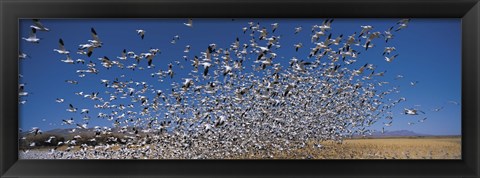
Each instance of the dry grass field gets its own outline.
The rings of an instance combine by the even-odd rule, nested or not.
[[[320,143],[322,146],[319,148],[314,147],[314,143],[307,144],[306,146],[295,151],[296,154],[292,154],[286,155],[281,152],[274,153],[273,157],[280,159],[296,159],[300,158],[321,159],[461,159],[461,137],[407,137],[402,138],[372,138],[352,139],[344,140],[341,144],[329,141]],[[247,158],[255,158],[253,157],[247,156]]]

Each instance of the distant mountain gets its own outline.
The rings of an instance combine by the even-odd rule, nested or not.
[[[41,134],[45,134],[50,135],[48,134],[55,135],[65,137],[72,137],[75,135],[77,135],[85,133],[90,135],[91,134],[93,135],[95,131],[95,128],[81,129],[76,128],[74,133],[70,132],[75,128],[66,128],[64,129],[54,129],[46,131],[45,131]],[[116,133],[121,129],[119,128],[112,128],[112,132],[115,133]],[[24,132],[20,133],[20,136],[25,136],[29,134],[28,130],[27,132]],[[132,127],[128,127],[127,129],[128,131],[132,131]]]
[[[408,130],[398,130],[394,131],[385,131],[384,133],[378,132],[374,132],[372,135],[372,136],[377,137],[400,137],[417,136],[433,136],[433,135],[418,133]]]

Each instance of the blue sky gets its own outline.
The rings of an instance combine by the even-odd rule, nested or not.
[[[69,127],[61,124],[62,119],[73,118],[80,121],[83,116],[79,113],[69,113],[65,111],[70,103],[79,109],[89,107],[91,120],[89,126],[111,126],[110,122],[96,118],[98,112],[105,112],[93,108],[93,102],[73,94],[81,91],[88,93],[99,91],[101,96],[108,98],[99,79],[112,80],[122,74],[126,75],[125,79],[143,80],[164,91],[169,91],[171,81],[181,82],[191,69],[190,61],[185,63],[182,56],[187,55],[189,60],[204,51],[209,44],[214,43],[219,47],[226,48],[238,37],[241,43],[249,43],[250,35],[242,33],[242,28],[248,26],[248,22],[252,21],[270,29],[270,24],[278,22],[280,27],[273,34],[281,36],[280,43],[282,47],[276,52],[285,65],[294,55],[298,58],[306,58],[310,51],[311,26],[322,24],[323,19],[194,19],[194,28],[189,28],[183,24],[188,19],[82,19],[41,19],[42,24],[51,29],[48,33],[37,31],[37,36],[42,39],[38,45],[21,40],[19,49],[31,57],[20,62],[21,83],[26,83],[25,90],[31,93],[26,97],[27,103],[19,106],[20,127],[25,130],[37,126],[44,130]],[[393,95],[392,98],[405,97],[407,101],[399,104],[393,111],[393,125],[384,130],[409,130],[420,133],[444,135],[459,135],[461,131],[461,106],[449,103],[450,100],[461,103],[461,19],[412,19],[407,28],[396,32],[394,38],[387,43],[379,39],[375,40],[375,47],[361,54],[357,63],[351,66],[355,68],[366,63],[375,63],[378,72],[386,70],[384,80],[390,82],[392,86],[400,86],[400,93]],[[158,48],[162,52],[154,58],[155,69],[141,72],[132,72],[126,69],[113,68],[108,70],[102,67],[97,58],[107,56],[113,60],[125,49],[137,53],[146,52],[151,48]],[[360,25],[372,25],[375,31],[385,31],[400,19],[334,19],[331,30],[333,38],[343,33],[344,38],[361,30]],[[73,59],[82,59],[95,62],[100,71],[98,75],[87,75],[80,79],[74,71],[87,68],[79,64],[71,65],[60,62],[66,56],[54,52],[58,47],[58,38],[62,38]],[[91,58],[76,53],[79,44],[84,44],[91,38],[90,27],[94,27],[103,43],[102,48],[95,49]],[[175,79],[167,79],[162,83],[149,75],[159,69],[166,70],[168,64],[180,60],[185,67],[183,71],[176,66]],[[394,46],[400,56],[391,63],[386,62],[382,54],[385,46]],[[28,36],[32,20],[20,20],[20,38]],[[424,115],[412,116],[402,115],[403,109],[413,107],[426,112]],[[146,29],[145,39],[141,39],[136,33],[136,29]],[[293,45],[300,42],[305,46],[296,53]],[[65,80],[79,80],[79,85],[67,84]],[[175,35],[181,36],[176,44],[169,43]],[[298,34],[294,36],[294,28],[300,26],[304,29]],[[192,45],[189,53],[183,53],[186,45]],[[56,103],[55,98],[65,98],[65,103]],[[374,129],[382,129],[381,121],[373,126]],[[444,107],[440,112],[432,112],[433,108]],[[423,124],[416,121],[424,117],[428,118]],[[411,81],[419,81],[416,86],[409,86]],[[404,75],[403,79],[393,80],[398,75]],[[147,67],[145,59],[139,66]],[[408,125],[407,122],[415,122],[415,125]],[[132,64],[134,59],[129,59]]]

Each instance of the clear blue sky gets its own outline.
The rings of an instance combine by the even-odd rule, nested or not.
[[[40,21],[51,31],[47,32],[37,31],[37,36],[43,39],[37,45],[21,40],[19,50],[31,56],[20,62],[20,73],[24,76],[20,82],[26,83],[25,90],[31,93],[26,97],[27,103],[19,106],[20,126],[24,131],[36,126],[44,130],[69,127],[60,124],[62,120],[72,117],[79,122],[83,114],[65,112],[70,103],[79,109],[89,108],[91,120],[89,126],[111,126],[111,122],[95,118],[99,112],[107,112],[92,108],[97,103],[73,94],[81,91],[88,93],[99,91],[102,98],[109,99],[99,79],[112,80],[122,74],[127,75],[123,80],[133,79],[145,81],[164,91],[169,91],[172,80],[168,79],[161,83],[149,75],[159,69],[166,70],[168,64],[178,60],[182,62],[186,69],[182,70],[175,66],[177,75],[172,81],[181,82],[192,68],[190,61],[184,62],[182,56],[187,55],[189,60],[203,52],[209,43],[216,43],[219,48],[227,48],[239,36],[241,43],[249,43],[250,35],[242,33],[242,27],[246,27],[250,21],[256,22],[270,30],[272,23],[279,22],[279,27],[274,34],[281,35],[280,43],[282,47],[276,51],[279,60],[285,60],[285,64],[294,56],[305,59],[313,46],[310,42],[312,25],[320,25],[324,19],[234,19],[194,19],[194,28],[189,28],[183,24],[188,19],[138,19],[118,20],[107,19],[78,20],[44,19]],[[400,86],[400,93],[389,97],[393,98],[404,97],[408,100],[400,104],[394,110],[393,126],[384,129],[389,130],[409,130],[423,134],[457,135],[461,134],[461,106],[450,104],[450,100],[461,103],[461,19],[412,19],[407,28],[395,33],[395,37],[386,44],[380,39],[375,40],[376,46],[360,55],[357,63],[350,66],[355,68],[368,62],[376,65],[378,72],[386,70],[384,80],[390,82],[390,86]],[[125,49],[137,53],[146,52],[151,48],[159,48],[162,52],[154,58],[155,69],[140,72],[123,69],[113,68],[107,71],[96,58],[107,56],[113,61]],[[333,37],[343,34],[345,38],[355,32],[359,33],[361,25],[372,25],[375,31],[384,31],[396,23],[399,19],[334,19],[331,32]],[[88,67],[79,64],[71,65],[60,62],[66,56],[54,52],[58,47],[59,38],[63,39],[65,46],[74,60],[79,58],[97,63],[98,75],[88,75],[80,79],[74,71]],[[94,27],[103,43],[102,48],[95,49],[91,58],[76,53],[79,44],[84,44],[91,38],[90,27]],[[393,46],[398,50],[392,54],[401,54],[391,63],[386,62],[382,54],[385,46]],[[28,36],[32,20],[20,20],[20,38]],[[426,111],[425,115],[411,116],[402,115],[403,108],[411,108],[416,106],[418,110]],[[135,29],[146,29],[145,39],[141,40]],[[305,46],[296,53],[293,45],[300,42]],[[303,30],[297,35],[293,35],[294,27],[302,26]],[[67,84],[65,80],[79,80],[79,85]],[[169,43],[175,35],[181,36],[176,44]],[[190,53],[183,53],[186,45],[191,45]],[[65,102],[60,104],[55,102],[55,98],[64,98]],[[420,81],[415,87],[410,86],[410,81]],[[416,122],[424,116],[428,118],[424,123]],[[381,121],[375,125],[373,129],[381,129]],[[443,110],[436,112],[430,110],[444,106]],[[393,80],[399,74],[405,77],[400,80]],[[140,66],[147,67],[146,61],[143,60]],[[128,64],[135,62],[130,58]],[[118,100],[111,104],[120,104]],[[406,123],[415,122],[412,126]]]

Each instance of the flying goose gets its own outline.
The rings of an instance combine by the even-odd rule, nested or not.
[[[366,26],[361,26],[362,30],[359,34],[358,37],[360,37],[366,34],[371,30],[373,29],[373,27],[369,25],[364,25]]]
[[[294,34],[295,34],[299,33],[302,29],[301,25],[300,27],[295,27],[295,31]]]
[[[71,58],[69,54],[66,55],[67,58],[62,60],[61,61],[68,64],[75,64],[75,61]]]
[[[30,26],[30,27],[40,31],[49,31],[49,29],[43,26],[43,24],[37,19],[33,19],[34,24]]]
[[[140,35],[141,39],[143,40],[144,39],[144,35],[146,31],[141,29],[136,30],[137,34]]]
[[[418,113],[426,114],[422,111],[414,109],[410,109],[404,108],[404,114],[409,115],[418,115]]]
[[[63,120],[63,124],[68,125],[72,125],[74,122],[73,118],[68,119],[70,120],[64,120],[63,118],[62,122]]]
[[[121,56],[117,56],[118,59],[122,60],[126,60],[127,59],[127,55],[126,50],[125,48],[122,52]]]
[[[403,19],[399,21],[396,23],[400,26],[394,31],[398,31],[407,27],[410,20],[411,19]]]
[[[381,35],[385,37],[385,41],[387,44],[389,39],[393,39],[392,29],[394,28],[393,26],[391,27],[386,31],[383,31],[385,32]]]
[[[54,49],[54,51],[58,52],[60,54],[67,54],[71,53],[69,51],[65,49],[63,40],[60,38],[59,41],[59,49]]]
[[[63,103],[64,101],[65,100],[61,98],[57,98],[55,101],[58,103]]]
[[[100,40],[97,34],[97,33],[93,27],[91,29],[91,33],[93,40],[89,40],[90,43],[91,41],[91,45],[92,43],[94,47],[101,47],[102,43],[103,44]]]
[[[392,62],[399,54],[396,54],[396,55],[389,57],[385,56],[385,60],[388,62]]]
[[[278,27],[280,25],[278,23],[274,23],[270,25],[272,25],[272,32],[273,34]]]
[[[31,28],[31,32],[28,38],[22,37],[22,39],[28,42],[33,43],[39,43],[40,39],[36,37],[36,30],[35,28]]]
[[[77,108],[74,108],[72,104],[69,104],[69,108],[65,110],[67,110],[69,112],[76,112],[77,110]]]
[[[382,55],[388,54],[386,55],[388,55],[392,52],[396,50],[395,47],[385,47],[384,51]]]
[[[188,19],[188,22],[183,24],[186,25],[188,27],[193,27],[193,20],[192,19]]]
[[[297,43],[299,44],[294,44],[295,49],[298,53],[298,49],[302,47],[304,45],[301,43]]]

